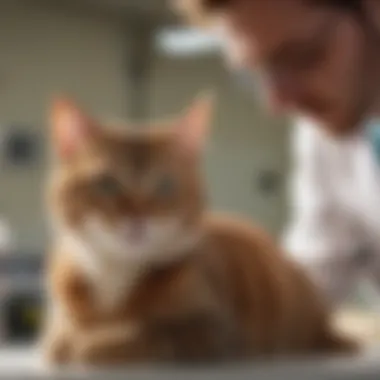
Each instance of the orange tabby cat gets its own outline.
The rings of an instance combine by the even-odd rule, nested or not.
[[[196,102],[184,116],[159,128],[103,128],[69,101],[59,100],[54,105],[52,115],[53,144],[58,158],[52,172],[50,192],[50,206],[55,235],[55,244],[51,252],[48,276],[51,301],[44,342],[48,358],[54,362],[76,362],[98,364],[117,364],[140,361],[183,362],[266,357],[275,355],[352,352],[355,345],[337,334],[330,326],[329,314],[304,274],[279,250],[268,236],[248,222],[231,217],[210,214],[206,209],[200,160],[213,103],[205,97]]]

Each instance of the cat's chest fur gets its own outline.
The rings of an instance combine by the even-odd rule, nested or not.
[[[138,280],[138,272],[137,268],[117,267],[113,266],[109,267],[100,268],[96,273],[90,274],[88,279],[91,284],[93,294],[93,298],[99,311],[112,311],[123,301],[127,302]]]
[[[88,287],[89,293],[94,309],[101,314],[117,311],[120,306],[127,303],[140,278],[141,270],[140,265],[124,262],[113,262],[110,260],[101,259],[97,252],[86,250],[82,247],[70,245],[71,260],[73,260],[73,265],[77,267]]]
[[[123,321],[137,320],[149,322],[158,318],[171,319],[179,315],[186,315],[190,310],[204,308],[205,298],[203,271],[199,270],[202,262],[200,254],[201,250],[197,248],[197,254],[185,255],[180,254],[178,259],[164,265],[153,265],[143,261],[133,263],[104,260],[104,256],[100,259],[96,252],[91,252],[75,249],[79,247],[70,245],[70,250],[63,250],[70,253],[71,259],[64,255],[59,255],[63,261],[69,261],[69,275],[60,282],[66,290],[62,290],[67,294],[66,301],[70,306],[74,318],[79,318],[81,324],[86,327],[88,319],[96,323],[112,320]],[[78,292],[77,282],[81,283],[80,288],[85,289]],[[77,280],[73,274],[77,273]]]

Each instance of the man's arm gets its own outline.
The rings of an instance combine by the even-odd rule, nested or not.
[[[350,294],[357,283],[361,274],[361,268],[356,262],[356,254],[360,244],[357,232],[352,224],[353,219],[347,210],[342,209],[333,192],[334,180],[339,179],[339,175],[335,178],[331,172],[331,161],[328,142],[324,136],[312,126],[307,124],[301,124],[296,127],[294,138],[295,169],[291,184],[291,208],[292,216],[289,227],[285,235],[284,244],[287,251],[310,272],[311,276],[322,289],[333,303],[340,303]]]

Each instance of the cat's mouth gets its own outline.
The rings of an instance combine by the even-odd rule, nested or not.
[[[119,226],[118,233],[122,240],[131,248],[145,248],[149,250],[161,249],[165,247],[182,234],[183,230],[181,221],[177,218],[130,218],[123,221]]]
[[[184,227],[183,223],[181,218],[145,218],[140,219],[130,218],[121,220],[115,225],[110,225],[98,217],[94,216],[89,218],[84,226],[83,235],[86,241],[93,250],[101,254],[110,255],[117,259],[150,262],[164,262],[174,260],[190,252],[197,245],[201,238],[200,232],[192,228],[188,229]]]

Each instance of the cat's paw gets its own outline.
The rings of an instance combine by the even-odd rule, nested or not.
[[[92,364],[95,362],[98,355],[98,351],[99,351],[96,347],[96,346],[89,344],[86,340],[82,340],[76,343],[74,350],[73,348],[73,353],[72,357],[74,365],[85,365]]]
[[[123,324],[110,327],[102,328],[82,335],[77,337],[77,340],[73,348],[73,355],[72,353],[73,362],[80,365],[103,365],[118,362],[119,358],[122,358],[126,356],[127,348],[133,345],[134,340],[138,334],[139,330],[133,326],[127,324]]]
[[[47,367],[52,367],[59,366],[67,364],[70,360],[71,352],[70,346],[66,340],[55,337],[56,338],[50,337],[52,338],[47,338],[42,341],[40,345],[41,362]]]

